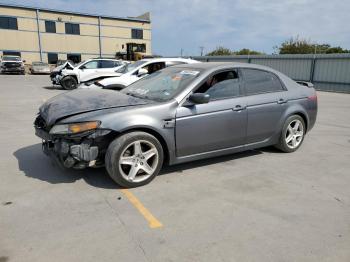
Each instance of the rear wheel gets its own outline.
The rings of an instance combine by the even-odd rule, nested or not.
[[[120,185],[124,187],[135,187],[147,184],[152,181],[159,172],[163,163],[163,152],[162,147],[158,140],[153,136],[144,132],[132,132],[123,135],[114,140],[109,146],[105,157],[106,169],[113,180]]]
[[[61,84],[64,89],[69,90],[76,89],[78,84],[76,79],[74,77],[70,76],[68,76],[64,77],[61,81]]]
[[[279,142],[276,146],[278,148],[284,152],[293,152],[297,150],[301,145],[304,139],[305,133],[306,132],[305,127],[305,123],[303,119],[303,118],[298,115],[294,115],[289,117],[286,121],[282,130],[281,136]]]

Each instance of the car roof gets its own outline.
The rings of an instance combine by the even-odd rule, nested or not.
[[[187,68],[200,69],[206,71],[210,71],[224,69],[228,69],[233,67],[248,68],[264,70],[276,73],[277,74],[281,74],[281,73],[269,67],[261,65],[248,63],[232,62],[203,62],[205,63],[200,63],[181,65],[176,65],[173,67],[180,67]]]
[[[187,62],[185,61],[199,62],[199,61],[188,58],[184,58],[180,57],[176,58],[175,57],[173,58],[150,58],[142,59],[142,61],[151,62],[149,61],[156,62],[167,62],[176,61],[180,61]]]

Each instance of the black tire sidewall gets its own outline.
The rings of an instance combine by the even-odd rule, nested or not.
[[[160,143],[154,136],[148,133],[144,132],[139,132],[137,131],[124,134],[114,140],[109,146],[106,153],[105,159],[106,169],[109,174],[114,181],[118,184],[123,187],[129,188],[141,186],[149,183],[157,176],[161,169],[163,164],[164,156],[162,145]],[[157,167],[154,173],[147,179],[141,182],[132,182],[125,180],[119,170],[119,161],[122,153],[126,147],[133,142],[139,140],[144,140],[149,142],[153,144],[157,149],[159,158]]]
[[[289,116],[285,122],[285,123],[282,130],[280,139],[278,144],[277,147],[284,152],[289,153],[294,152],[299,149],[303,142],[305,137],[306,131],[306,129],[305,122],[301,116],[297,115],[291,115],[293,116]],[[302,140],[299,145],[295,148],[293,149],[289,147],[288,146],[285,140],[285,136],[289,125],[294,120],[300,120],[303,126],[303,135]]]
[[[62,87],[67,90],[72,90],[77,88],[77,82],[75,78],[71,76],[67,76],[63,78],[61,82]],[[66,83],[67,79],[68,80],[74,81],[75,85],[75,86],[73,89],[71,86],[67,86]]]

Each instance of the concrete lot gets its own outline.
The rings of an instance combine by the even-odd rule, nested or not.
[[[34,134],[32,124],[40,104],[45,100],[64,91],[52,88],[47,76],[8,76],[0,75],[0,180],[0,261],[221,261],[350,261],[350,94],[319,93],[319,114],[317,124],[307,136],[300,150],[292,154],[285,154],[269,148],[166,168],[150,185],[130,190],[164,227],[152,229],[142,215],[108,176],[104,169],[77,171],[63,171],[53,165],[41,151],[40,141]]]

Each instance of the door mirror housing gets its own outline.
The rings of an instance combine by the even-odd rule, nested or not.
[[[79,69],[83,70],[87,68],[86,67],[85,65],[82,65]]]
[[[137,76],[138,74],[138,77],[144,76],[144,75],[148,74],[148,70],[144,68],[140,68],[138,71]]]
[[[210,96],[209,94],[201,93],[194,93],[189,96],[189,101],[193,103],[194,104],[204,104],[209,102],[210,100]]]

